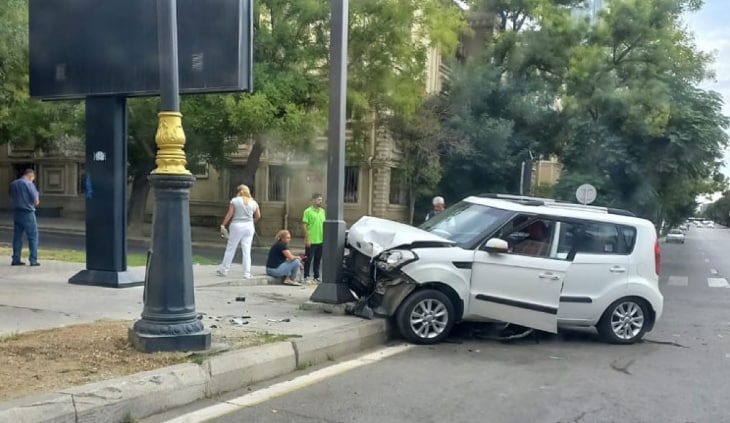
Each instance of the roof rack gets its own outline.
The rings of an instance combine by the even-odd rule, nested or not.
[[[535,197],[507,194],[486,193],[478,195],[479,197],[501,199],[529,206],[542,206],[558,208],[583,210],[634,217],[636,216],[633,212],[622,209],[599,206],[593,206],[567,202],[559,201],[549,198]]]

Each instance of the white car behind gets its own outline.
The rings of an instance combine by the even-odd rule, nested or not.
[[[685,241],[685,236],[683,232],[679,229],[673,229],[671,230],[670,230],[666,237],[666,242],[669,243],[682,243],[682,245]]]

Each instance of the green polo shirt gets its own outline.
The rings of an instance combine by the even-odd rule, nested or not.
[[[323,207],[317,208],[310,206],[304,210],[302,221],[306,226],[309,239],[312,244],[323,244],[323,224],[325,220],[325,210]]]

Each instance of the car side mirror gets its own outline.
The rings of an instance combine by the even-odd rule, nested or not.
[[[503,253],[509,251],[509,246],[508,242],[502,239],[496,238],[490,238],[486,243],[483,249],[490,253]]]

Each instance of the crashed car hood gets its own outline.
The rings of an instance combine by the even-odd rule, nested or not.
[[[435,242],[447,244],[454,244],[452,241],[415,227],[408,225],[380,218],[368,216],[364,216],[352,225],[348,232],[347,243],[353,248],[370,257],[375,257],[383,251],[399,246],[411,244],[415,242]]]

